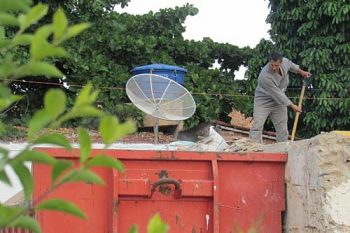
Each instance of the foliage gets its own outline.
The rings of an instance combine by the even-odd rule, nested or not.
[[[211,119],[224,119],[235,104],[246,105],[241,100],[237,100],[234,96],[244,92],[244,86],[235,82],[234,71],[238,70],[241,65],[246,65],[251,55],[251,48],[240,48],[229,44],[217,43],[205,37],[202,41],[185,40],[182,35],[185,30],[184,23],[187,17],[196,15],[199,10],[190,4],[172,9],[163,9],[158,12],[152,12],[142,15],[131,15],[112,11],[114,3],[126,4],[126,1],[95,1],[91,0],[79,1],[57,1],[46,1],[54,9],[60,6],[66,11],[73,23],[82,19],[93,23],[90,30],[80,36],[69,41],[65,45],[71,56],[64,60],[57,58],[53,59],[56,65],[64,74],[68,81],[69,89],[62,88],[68,96],[67,102],[71,105],[81,86],[89,81],[101,90],[97,103],[103,110],[116,115],[121,119],[132,117],[140,122],[142,121],[142,114],[128,107],[129,102],[124,89],[127,80],[133,75],[129,71],[136,66],[154,63],[162,63],[181,66],[188,70],[185,81],[185,87],[191,89],[199,109],[195,115],[185,123],[189,126]],[[15,92],[28,88],[25,93],[31,101],[28,112],[42,105],[40,93],[44,90],[56,86],[60,86],[67,80],[59,79],[51,79],[44,84],[28,83],[28,77],[26,77],[27,83],[18,83],[12,87]],[[17,112],[16,116],[22,117],[24,111],[27,107],[26,102],[22,101],[17,109],[23,113]],[[211,67],[216,60],[221,67],[215,70]],[[30,77],[29,81],[37,80],[37,77]],[[204,108],[209,107],[213,110],[207,112]],[[216,104],[208,104],[212,100]],[[210,93],[204,97],[203,93]],[[122,108],[122,112],[118,111]]]
[[[68,138],[56,133],[39,133],[46,127],[58,127],[64,122],[72,119],[84,117],[97,117],[101,119],[99,130],[107,149],[112,142],[135,130],[134,124],[129,121],[120,124],[116,117],[105,113],[94,106],[99,91],[92,90],[92,84],[87,84],[79,93],[71,108],[67,108],[67,96],[61,89],[52,89],[44,95],[43,108],[36,112],[29,121],[28,130],[28,145],[14,157],[9,156],[9,151],[5,148],[0,148],[0,181],[11,186],[11,181],[5,167],[10,166],[18,177],[24,190],[25,201],[29,203],[33,192],[33,177],[25,163],[43,163],[52,167],[51,181],[52,185],[47,192],[28,207],[20,206],[10,207],[0,204],[0,229],[10,226],[28,229],[33,232],[41,232],[40,227],[36,221],[27,214],[33,210],[37,211],[52,210],[61,211],[85,219],[85,214],[74,204],[62,199],[45,199],[47,195],[59,187],[67,183],[79,181],[94,184],[104,185],[104,181],[91,169],[97,166],[112,168],[123,172],[123,166],[119,161],[103,154],[92,157],[91,153],[92,149],[90,136],[86,130],[81,127],[78,131],[78,135],[80,147],[80,157],[78,166],[73,167],[72,163],[68,161],[57,160],[49,155],[34,149],[37,145],[46,144],[62,147],[68,150],[73,150]],[[28,29],[31,25],[35,24],[48,12],[48,7],[40,3],[31,8],[29,0],[14,1],[10,0],[2,0],[0,4],[0,94],[0,112],[22,97],[18,95],[13,95],[7,86],[8,83],[28,75],[39,75],[47,77],[62,77],[62,72],[53,65],[47,62],[48,58],[57,57],[66,57],[69,53],[60,45],[66,40],[76,36],[89,27],[89,23],[80,23],[69,26],[66,16],[61,8],[54,13],[52,23],[46,24],[38,28],[31,33]],[[30,46],[28,62],[16,61],[13,56],[18,46],[26,46]],[[6,34],[8,27],[17,26],[18,30],[12,38]]]
[[[338,1],[328,0],[322,1],[314,0],[304,1],[300,0],[296,1],[288,0],[284,1],[270,0],[270,13],[267,20],[271,25],[270,35],[274,44],[269,48],[280,51],[303,68],[308,70],[313,74],[312,89],[307,90],[303,110],[301,125],[298,126],[300,135],[306,137],[320,133],[322,131],[328,131],[336,129],[345,130],[350,129],[350,120],[349,116],[350,112],[350,100],[348,96],[350,82],[350,59],[349,55],[350,49],[350,3],[347,1]],[[292,88],[288,90],[288,95],[292,97],[299,96],[301,84],[300,78],[292,77],[291,84]],[[252,62],[248,69],[252,69],[249,79],[252,80],[257,78],[258,72],[258,66],[262,64]],[[264,53],[268,50],[259,50],[254,54]],[[297,90],[291,89],[298,86]],[[297,98],[292,100],[297,103]]]
[[[147,232],[150,233],[165,233],[168,231],[169,227],[166,223],[162,221],[159,214],[155,214],[149,221],[147,227]],[[138,226],[134,224],[128,232],[129,233],[137,233],[138,231]]]

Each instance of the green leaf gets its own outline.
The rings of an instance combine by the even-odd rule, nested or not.
[[[2,26],[0,26],[0,41],[1,41],[6,38],[5,31],[4,27]]]
[[[33,191],[33,179],[32,175],[30,171],[26,166],[19,162],[15,162],[10,164],[14,170],[20,181],[22,185],[24,193],[25,199],[28,200],[31,198]]]
[[[73,108],[71,112],[69,114],[69,119],[79,117],[100,117],[104,115],[104,113],[100,110],[92,106],[78,106],[80,107]]]
[[[108,145],[121,138],[129,134],[134,132],[136,130],[136,126],[135,125],[132,121],[128,121],[122,124],[119,124],[118,120],[116,117],[112,116],[106,116],[100,121],[99,131],[101,134],[104,143]]]
[[[47,144],[59,146],[63,147],[67,150],[72,150],[72,147],[69,140],[64,136],[60,134],[56,133],[50,133],[46,134],[45,134],[36,139],[34,142],[35,145],[40,144]]]
[[[91,24],[87,23],[79,23],[81,24],[77,24],[72,26],[68,28],[67,32],[64,36],[64,40],[66,40],[70,38],[74,37],[81,33],[81,32],[85,30],[91,26]]]
[[[122,163],[120,161],[109,156],[101,155],[99,155],[94,157],[87,162],[87,166],[88,168],[95,167],[108,167],[117,169],[117,170],[122,172],[124,171],[124,167]]]
[[[56,164],[54,164],[52,172],[52,178],[53,184],[61,174],[68,169],[70,169],[73,165],[71,161],[62,160],[58,160]]]
[[[55,45],[50,44],[47,40],[48,38],[52,33],[54,29],[52,25],[46,25],[41,27],[35,32],[30,51],[31,55],[34,60],[39,60],[46,57],[54,57],[52,56],[61,57],[66,57],[67,53],[64,48],[55,46]]]
[[[51,89],[45,94],[44,101],[44,105],[46,110],[50,115],[52,119],[56,119],[60,114],[64,112],[66,105],[66,96],[64,92],[62,90],[58,89]]]
[[[86,161],[89,156],[91,152],[91,140],[90,136],[86,130],[82,128],[79,128],[78,131],[78,139],[80,146],[80,162],[83,163]]]
[[[10,14],[0,12],[0,26],[18,26],[19,24],[19,23],[16,17]]]
[[[39,60],[39,58],[44,58],[42,57],[49,56],[47,53],[52,53],[52,47],[56,47],[47,42],[48,37],[52,34],[53,30],[53,26],[51,25],[44,25],[37,30],[34,35],[31,46],[30,51],[31,56],[33,60]],[[49,48],[50,51],[46,51],[46,48]]]
[[[98,91],[92,91],[93,86],[92,85],[91,83],[87,83],[89,84],[85,85],[79,93],[78,97],[76,98],[75,105],[77,107],[92,104],[96,99],[98,95]]]
[[[134,121],[130,120],[127,120],[127,121],[123,123],[120,125],[120,129],[123,133],[123,136],[130,134],[135,132],[137,128]]]
[[[75,176],[67,182],[80,181],[87,183],[95,184],[104,185],[104,182],[102,178],[92,171],[90,170],[79,170]]]
[[[147,232],[150,233],[166,233],[168,230],[168,225],[162,221],[159,214],[155,214],[150,220],[147,227]]]
[[[84,212],[82,212],[80,208],[73,203],[60,199],[50,199],[46,201],[44,201],[38,205],[35,209],[38,210],[51,210],[58,211],[73,215],[83,219],[87,219],[87,218]]]
[[[6,55],[6,56],[2,61],[0,64],[0,75],[1,79],[5,79],[12,75],[12,74],[16,68],[16,67],[13,60],[11,55]]]
[[[66,16],[62,8],[59,8],[55,13],[53,17],[54,35],[54,42],[58,42],[59,41],[66,30],[68,25],[68,21]]]
[[[40,60],[47,57],[67,57],[68,55],[67,51],[64,48],[60,47],[55,47],[54,45],[48,44],[42,44],[42,49],[36,53],[36,55],[32,58],[35,60]]]
[[[9,150],[2,147],[0,147],[0,170],[4,170],[3,169],[7,163],[8,162]]]
[[[60,70],[58,70],[55,66],[50,64],[46,62],[32,62],[19,67],[19,72],[18,70],[17,76],[36,76],[41,75],[49,77],[56,77],[61,78],[63,75]]]
[[[10,180],[5,170],[1,170],[0,168],[0,181],[10,186],[12,185]]]
[[[109,144],[110,144],[117,140],[118,134],[117,132],[119,124],[119,120],[116,117],[112,116],[106,116],[102,118],[102,119],[99,126],[99,131],[102,137],[103,142],[108,145]]]
[[[12,43],[14,46],[21,45],[27,45],[31,44],[33,37],[33,35],[29,34],[20,34],[13,38]]]
[[[42,109],[35,113],[33,117],[30,119],[29,123],[28,136],[30,140],[34,138],[32,137],[38,132],[45,127],[51,122],[51,118],[49,113],[44,109]]]
[[[1,12],[12,11],[27,11],[30,9],[31,1],[21,0],[15,0],[17,1],[11,0],[1,0],[0,3],[0,10]]]
[[[19,216],[14,222],[9,225],[12,227],[17,227],[22,229],[26,229],[34,233],[41,233],[41,229],[40,226],[36,220],[31,217],[27,216]]]
[[[11,207],[5,206],[0,203],[0,229],[4,228],[4,227],[9,225],[15,218],[25,211],[24,207],[12,206]]]
[[[41,152],[29,150],[26,150],[22,152],[13,160],[16,162],[24,163],[22,162],[27,161],[38,163],[50,164],[51,165],[55,164],[57,160],[54,158],[53,157]]]
[[[0,94],[0,110],[2,110],[8,107],[15,102],[20,100],[21,98],[22,100],[22,96],[12,95],[10,92],[7,96],[3,96],[4,93],[6,93],[6,91],[5,89],[0,87],[0,92],[4,92]]]
[[[10,46],[11,42],[11,40],[7,39],[4,38],[0,38],[0,49],[5,48]],[[1,32],[1,28],[2,28],[0,25],[0,32]],[[0,33],[0,37],[1,37],[1,33]]]
[[[48,8],[49,7],[45,5],[40,3],[30,9],[27,14],[21,17],[19,17],[20,27],[20,31],[22,32],[28,28],[31,25],[37,22],[43,17],[47,14]]]
[[[138,233],[139,229],[138,231],[138,226],[134,224],[133,224],[131,228],[129,229],[128,233]]]

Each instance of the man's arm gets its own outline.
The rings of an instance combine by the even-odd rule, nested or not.
[[[290,71],[292,72],[300,75],[304,78],[309,78],[311,75],[311,73],[307,71],[305,71],[299,67],[300,66],[294,63],[290,60],[286,58],[284,58],[284,60],[289,68],[289,72]]]
[[[305,71],[299,68],[297,72],[297,73],[303,77],[304,78],[309,78],[311,75],[311,73],[307,71]]]
[[[259,79],[258,81],[258,85],[267,92],[269,96],[273,98],[278,104],[282,105],[289,106],[293,104],[286,95],[277,85],[270,76],[266,76],[262,79]]]

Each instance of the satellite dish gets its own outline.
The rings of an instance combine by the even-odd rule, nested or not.
[[[127,95],[134,105],[141,110],[153,117],[156,144],[158,141],[158,131],[159,119],[178,121],[184,120],[192,116],[196,109],[196,104],[191,94],[181,85],[173,80],[166,77],[149,73],[151,74],[139,74],[132,77],[127,81],[126,90]]]

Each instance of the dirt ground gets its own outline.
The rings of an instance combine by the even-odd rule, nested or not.
[[[115,143],[155,143],[155,137],[153,132],[136,132],[136,133],[124,137]],[[49,130],[50,132],[54,132],[62,134],[68,138],[69,138],[72,143],[76,143],[78,140],[77,129],[71,128],[60,128],[53,130]],[[23,127],[16,127],[16,130],[24,132],[18,136],[8,137],[0,137],[0,141],[6,142],[17,143],[26,142],[27,138],[20,135],[24,135],[27,129]],[[165,144],[171,142],[176,141],[174,135],[161,132],[160,131],[158,139],[159,143]],[[97,143],[102,143],[102,139],[97,130],[88,130],[91,137],[92,142]]]
[[[127,135],[114,143],[129,143],[127,144],[136,143],[154,143],[155,141],[155,137],[153,132],[137,132],[131,135]],[[176,140],[174,136],[172,135],[162,133],[164,132],[159,132],[159,136],[158,139],[159,143],[164,143],[164,144],[172,142]],[[77,134],[75,129],[64,129],[64,130],[60,132],[63,133],[66,137],[70,138],[72,142],[77,142],[78,138]],[[95,143],[103,143],[98,131],[94,130],[89,131],[92,141]]]
[[[129,143],[127,144],[136,143],[151,143],[151,144],[155,142],[155,136],[153,132],[152,128],[144,128],[133,134],[124,137],[115,143]],[[14,128],[16,132],[12,132],[11,136],[0,136],[0,141],[7,142],[16,143],[27,142],[26,133],[27,129],[25,127],[15,126]],[[229,115],[231,118],[231,124],[235,126],[250,128],[252,121],[252,119],[248,117],[248,118],[243,114],[237,110],[233,109]],[[163,130],[159,130],[158,143],[163,144],[167,144],[173,142],[177,140],[174,135],[174,130],[169,130],[169,127],[163,127]],[[45,131],[56,132],[62,134],[70,139],[72,143],[76,143],[78,139],[77,132],[77,128],[59,128],[54,130],[50,129]],[[229,144],[235,141],[242,138],[242,135],[228,131],[220,131],[221,137],[222,135]],[[92,142],[97,143],[102,143],[102,140],[97,130],[89,130]],[[181,138],[178,140],[182,140]]]
[[[118,142],[127,143],[153,143],[155,142],[155,138],[154,133],[150,132],[139,132],[132,135],[129,135],[125,137],[118,141]],[[166,144],[171,142],[176,141],[174,135],[169,134],[165,134],[161,132],[159,133],[158,142],[162,144]]]

